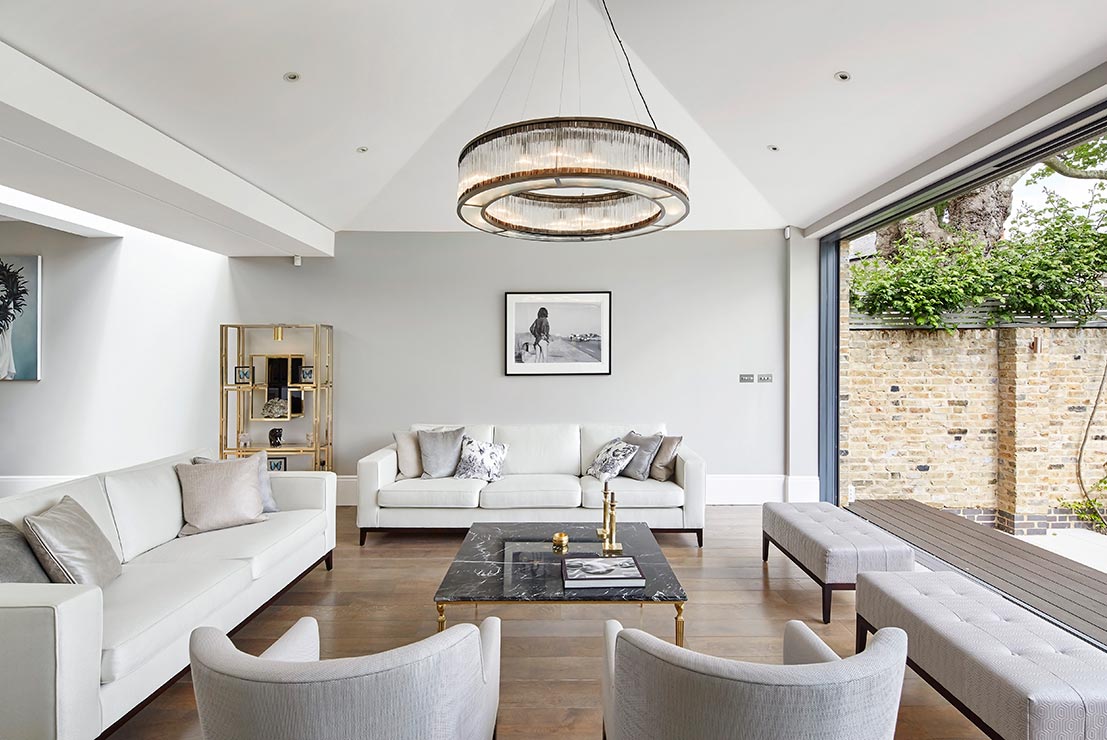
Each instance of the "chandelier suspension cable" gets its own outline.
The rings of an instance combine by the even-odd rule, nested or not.
[[[576,52],[577,90],[577,100],[578,106],[577,111],[578,115],[583,115],[582,98],[582,86],[580,40],[580,25],[579,0],[573,0],[573,5],[575,12],[575,30]]]
[[[634,120],[640,123],[641,119],[638,105],[631,90],[624,65],[619,60],[619,52],[616,46],[616,41],[610,32],[610,25],[605,30],[604,34],[608,42],[618,70],[627,96],[628,103],[633,114]]]
[[[561,117],[564,95],[565,75],[568,59],[568,43],[571,12],[571,0],[566,3],[566,14],[562,57],[563,57],[561,73],[560,87],[558,105],[558,116]]]
[[[556,8],[556,0],[554,0],[554,4],[549,13],[549,17],[536,58],[534,66],[521,113],[521,117],[526,118],[526,111],[533,88],[544,50],[549,34]]]
[[[523,54],[529,43],[531,37],[543,10],[546,4],[546,0],[542,0],[529,28],[528,32],[523,42],[520,46],[511,68],[507,76],[486,122],[485,129],[489,127],[494,116],[510,83],[514,76],[516,69]]]
[[[645,98],[622,40],[619,35],[607,4],[607,0],[601,0],[602,5],[610,25],[611,30],[618,43],[626,62],[627,68],[633,81],[639,96],[653,127],[657,128],[656,122]]]

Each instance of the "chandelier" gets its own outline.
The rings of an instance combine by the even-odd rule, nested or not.
[[[688,215],[689,154],[680,142],[657,128],[606,5],[602,0],[613,36],[618,41],[631,76],[652,125],[625,120],[583,116],[538,118],[509,124],[483,132],[463,147],[458,162],[459,177],[457,211],[460,218],[472,227],[501,236],[546,241],[584,241],[622,238],[659,231],[680,222]]]

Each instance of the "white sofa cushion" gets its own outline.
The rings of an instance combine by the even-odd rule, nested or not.
[[[525,474],[508,476],[486,485],[480,494],[480,507],[486,509],[568,508],[578,507],[581,503],[581,491],[580,480],[577,476],[561,474]]]
[[[580,425],[580,474],[584,475],[601,449],[611,440],[617,438],[622,439],[627,433],[634,431],[642,435],[651,435],[666,432],[665,424],[656,422],[640,424],[600,424],[590,423]]]
[[[495,442],[510,445],[502,470],[502,475],[545,474],[580,475],[580,427],[576,424],[536,424],[532,425],[497,425],[494,430]]]
[[[466,434],[475,440],[485,442],[493,442],[493,426],[486,424],[476,424],[472,425],[462,424],[439,424],[417,423],[411,425],[410,431],[414,432],[423,431],[431,431],[456,428],[464,428]]]
[[[58,503],[66,495],[70,496],[86,510],[107,538],[117,556],[122,560],[122,550],[115,523],[101,479],[96,475],[21,494],[7,497],[0,497],[0,518],[8,521],[22,529],[24,516],[39,514]]]
[[[153,548],[177,537],[184,524],[181,489],[173,463],[161,462],[157,464],[109,473],[103,476],[104,484],[119,535],[124,563]],[[178,463],[190,463],[189,458],[183,457]]]
[[[488,483],[479,480],[449,478],[432,479],[410,479],[400,480],[381,488],[377,496],[378,504],[382,507],[415,508],[477,508],[480,490]]]
[[[684,505],[684,491],[679,485],[670,481],[663,482],[650,479],[639,481],[624,477],[618,477],[609,482],[609,488],[616,492],[617,509],[632,508],[657,508],[680,507]],[[601,509],[603,505],[603,483],[590,475],[581,479],[582,501],[583,508]]]
[[[101,662],[101,683],[110,683],[131,673],[162,649],[203,623],[205,617],[234,599],[251,584],[249,564],[242,560],[206,561],[200,568],[196,562],[125,564],[122,575],[103,589],[103,648]]]
[[[282,511],[271,513],[266,521],[208,532],[172,540],[140,556],[132,563],[201,562],[216,560],[241,560],[249,563],[252,579],[260,578],[305,546],[314,537],[321,537],[326,527],[326,515],[321,509]]]

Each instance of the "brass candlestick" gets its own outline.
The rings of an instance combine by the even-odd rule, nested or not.
[[[605,555],[622,553],[623,547],[617,540],[616,525],[616,499],[615,492],[612,490],[607,498],[608,502],[607,513],[607,531],[602,543],[602,551]]]
[[[608,481],[605,479],[602,496],[603,500],[603,504],[602,527],[596,529],[596,534],[600,537],[602,542],[607,540],[609,526],[610,510]]]

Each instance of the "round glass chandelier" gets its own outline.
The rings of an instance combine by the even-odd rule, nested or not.
[[[463,147],[458,162],[457,214],[464,222],[477,229],[502,236],[545,241],[584,241],[617,239],[659,231],[681,222],[689,213],[689,155],[682,143],[657,128],[605,2],[601,0],[613,40],[617,42],[651,125],[625,120],[579,115],[529,119],[486,130]],[[566,48],[568,44],[570,2],[566,1]],[[531,34],[518,51],[521,57]],[[578,39],[578,78],[580,68]]]
[[[556,117],[512,123],[482,134],[464,146],[459,159],[458,216],[473,227],[498,235],[549,241],[578,241],[622,238],[661,230],[682,221],[689,212],[688,186],[689,156],[678,140],[655,128],[623,120],[582,117]]]

